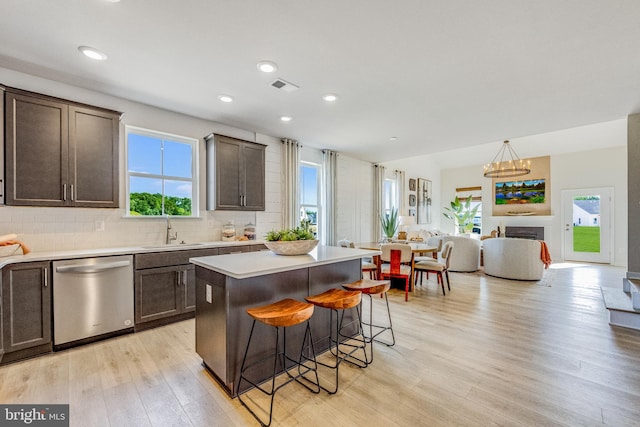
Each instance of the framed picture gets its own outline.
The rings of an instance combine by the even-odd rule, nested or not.
[[[409,191],[415,191],[416,189],[416,179],[411,178],[410,180],[409,178]]]
[[[416,205],[416,195],[412,194],[410,194],[409,197],[409,206],[411,207],[415,207]]]
[[[431,205],[432,189],[432,185],[431,181],[424,179],[417,178],[417,217],[416,219],[418,224],[431,224]]]

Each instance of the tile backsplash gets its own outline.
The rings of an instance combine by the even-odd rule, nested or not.
[[[2,206],[0,210],[0,235],[13,233],[34,252],[91,249],[115,247],[146,246],[164,243],[166,235],[166,220],[162,218],[124,218],[124,209],[54,208]],[[172,231],[177,233],[178,241],[193,242],[220,241],[223,224],[233,220],[238,237],[243,234],[245,224],[251,222],[256,225],[257,240],[261,240],[269,230],[280,227],[281,218],[279,212],[200,211],[201,218],[171,218]]]

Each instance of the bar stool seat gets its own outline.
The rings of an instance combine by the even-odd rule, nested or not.
[[[361,299],[361,293],[357,291],[350,291],[334,288],[317,295],[306,297],[305,300],[313,305],[329,309],[333,309],[337,310],[353,308],[359,304]]]
[[[286,327],[299,324],[307,320],[312,316],[314,309],[313,304],[303,302],[290,299],[286,299],[264,306],[250,308],[246,310],[248,314],[256,320],[271,326],[280,327]]]
[[[238,387],[238,399],[262,426],[270,426],[272,419],[274,394],[281,388],[294,380],[314,393],[319,393],[320,389],[315,354],[309,321],[314,311],[314,305],[310,303],[288,299],[284,299],[267,305],[246,309],[248,315],[253,318],[251,331],[243,359]],[[276,327],[274,354],[256,361],[247,365],[246,363],[257,320],[266,325]],[[241,397],[240,386],[243,381],[251,384],[254,388],[271,397],[270,402],[268,423],[263,422]],[[295,359],[286,353],[286,328],[300,324],[306,322],[306,328],[299,356]],[[257,366],[264,363],[273,358],[273,373],[271,377],[271,385],[269,389],[265,389],[262,384],[247,378],[247,372]],[[276,378],[279,372],[278,367],[280,361],[281,369],[289,378],[284,382],[276,386]],[[282,351],[279,351],[279,329],[283,327]],[[315,375],[315,381],[304,376],[312,371]],[[310,355],[305,354],[305,344],[311,351]],[[297,368],[297,373],[290,372],[293,368]],[[313,388],[301,380],[307,381]],[[309,367],[305,362],[311,362]],[[290,362],[289,367],[286,362]]]
[[[335,358],[334,364],[330,364],[319,361],[316,362],[321,365],[335,370],[335,387],[331,390],[321,385],[319,386],[330,394],[334,394],[338,391],[339,381],[339,365],[345,361],[363,369],[368,365],[366,351],[366,340],[362,332],[362,323],[360,313],[358,307],[361,301],[362,292],[333,288],[317,295],[306,297],[306,301],[316,306],[330,310],[329,323],[330,336],[329,337],[329,349]],[[357,318],[357,330],[355,334],[347,335],[343,333],[344,310],[356,308]],[[363,358],[354,357],[354,353],[359,350],[363,350]],[[333,317],[334,313],[336,318],[335,325],[335,337],[333,330]],[[339,316],[338,311],[343,313]],[[346,347],[348,350],[342,350]]]
[[[371,351],[371,358],[367,359],[367,363],[373,362],[373,341],[379,342],[389,346],[395,345],[395,337],[392,325],[387,293],[390,288],[390,280],[378,280],[362,279],[351,283],[343,284],[343,288],[353,291],[359,291],[369,297],[369,319],[368,323],[363,321],[362,326],[368,326],[369,335],[364,337],[370,345]],[[373,324],[373,295],[378,295],[385,298],[388,318],[388,325],[381,325]],[[388,329],[391,333],[391,341],[383,341],[376,338]],[[374,327],[376,330],[374,334]]]

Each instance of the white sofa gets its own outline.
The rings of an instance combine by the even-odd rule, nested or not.
[[[489,238],[482,241],[483,250],[484,272],[489,275],[503,278],[519,280],[538,280],[542,279],[544,272],[544,264],[541,259],[541,243],[536,240],[532,240],[516,238]]]
[[[480,266],[480,250],[481,246],[480,241],[470,237],[464,236],[436,236],[428,239],[427,242],[430,245],[437,246],[440,239],[444,242],[448,241],[452,241],[454,244],[450,260],[449,271],[458,272],[473,272],[479,270]]]

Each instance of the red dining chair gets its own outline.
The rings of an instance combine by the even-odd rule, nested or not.
[[[381,261],[384,263],[381,267],[381,280],[389,280],[393,278],[405,280],[405,301],[408,301],[408,293],[413,277],[413,268],[414,262],[412,248],[406,244],[383,244],[381,247]]]

